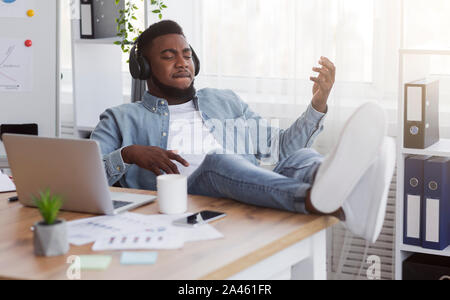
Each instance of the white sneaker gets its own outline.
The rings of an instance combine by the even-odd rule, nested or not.
[[[343,204],[343,208],[346,218],[344,225],[355,235],[363,238],[370,243],[375,243],[381,233],[385,217],[389,190],[395,168],[396,156],[395,143],[392,138],[386,138],[377,160],[369,169],[361,179],[349,197]]]
[[[342,207],[345,201],[350,195],[359,181],[376,159],[379,153],[385,137],[387,133],[387,119],[384,111],[378,104],[372,103],[367,103],[358,108],[357,110],[347,122],[342,133],[339,141],[331,153],[324,160],[317,173],[316,178],[311,191],[311,202],[315,209],[322,213],[327,214],[333,213]]]

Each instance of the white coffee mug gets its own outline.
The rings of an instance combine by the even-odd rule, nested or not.
[[[171,215],[180,214],[184,214],[187,210],[188,198],[187,177],[180,175],[163,175],[157,177],[158,200],[160,211],[163,214]]]

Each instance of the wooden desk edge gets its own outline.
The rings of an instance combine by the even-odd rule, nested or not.
[[[338,219],[331,217],[320,217],[313,221],[308,226],[308,228],[301,228],[268,245],[241,258],[199,279],[200,280],[225,280],[264,260],[289,247],[297,243],[302,241],[311,236],[311,231],[315,234],[321,231],[331,227],[339,223]]]

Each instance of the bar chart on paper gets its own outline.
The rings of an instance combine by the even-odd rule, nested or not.
[[[147,230],[146,232],[124,235],[114,235],[100,240],[95,243],[92,249],[96,251],[132,250],[151,250],[174,249],[181,249],[184,245],[184,236],[179,232],[171,232],[164,228],[164,230],[159,230],[156,227],[154,231]]]

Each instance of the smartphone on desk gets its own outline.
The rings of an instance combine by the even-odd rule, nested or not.
[[[210,211],[203,211],[189,216],[182,219],[175,220],[172,225],[187,227],[196,227],[200,225],[206,224],[222,218],[226,217],[225,213]]]

